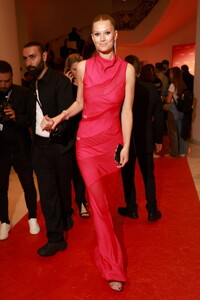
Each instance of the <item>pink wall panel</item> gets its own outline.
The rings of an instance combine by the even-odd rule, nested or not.
[[[195,55],[195,43],[189,43],[191,44],[177,45],[173,46],[172,53],[172,64],[173,68],[175,66],[181,67],[184,64],[188,65],[190,72],[190,73],[194,74]]]

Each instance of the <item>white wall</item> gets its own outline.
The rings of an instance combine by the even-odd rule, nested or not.
[[[1,39],[0,48],[0,60],[4,60],[11,64],[13,71],[14,76],[13,79],[14,83],[19,84],[21,84],[20,64],[19,53],[19,48],[17,30],[16,12],[15,9],[15,1],[13,0],[0,0],[0,35]]]
[[[139,46],[135,45],[124,47],[117,47],[117,54],[122,58],[130,54],[138,56],[138,58],[142,61],[146,61],[149,63],[153,63],[153,64],[164,59],[168,59],[171,63],[172,59],[172,46],[174,45],[178,45],[191,43],[195,42],[196,38],[196,20],[193,21],[186,26],[177,31],[159,43],[153,46]]]
[[[198,0],[198,6],[197,23],[196,42],[196,52],[195,67],[195,71],[194,90],[195,99],[194,114],[193,119],[194,119],[193,123],[192,132],[192,141],[195,143],[200,145],[200,102],[199,104],[200,98],[200,82],[199,84],[200,76],[200,0]]]
[[[52,40],[66,35],[71,31],[72,27],[83,28],[83,32],[87,37],[82,36],[82,32],[80,32],[81,36],[85,39],[89,36],[90,31],[90,26],[92,19],[101,13],[106,13],[111,14],[112,10],[112,0],[74,0],[75,1],[63,0],[15,0],[17,11],[18,33],[21,64],[24,73],[25,67],[22,58],[22,48],[27,42],[36,41],[44,44]],[[65,37],[64,37],[52,43],[53,48],[56,58],[59,58],[59,49],[63,44]],[[4,2],[8,0],[0,0]]]
[[[118,1],[104,0],[93,0],[91,6],[91,0],[76,0],[72,1],[62,0],[54,1],[56,0],[15,0],[17,7],[19,40],[20,44],[20,51],[25,43],[31,40],[36,40],[42,43],[45,43],[55,38],[66,34],[71,30],[72,26],[76,26],[78,28],[83,28],[81,34],[84,34],[83,38],[89,35],[91,21],[98,13],[112,13],[113,9],[117,9]],[[144,39],[144,32],[148,32],[157,22],[163,13],[165,8],[169,4],[170,0],[160,0],[154,9],[154,17],[150,13],[145,21],[133,33],[133,35],[139,36],[130,40],[130,32],[124,32],[120,31],[119,34],[117,53],[122,58],[129,54],[135,54],[143,61],[154,63],[163,59],[168,59],[171,63],[172,55],[172,45],[185,44],[195,42],[196,38],[196,20],[190,23],[165,39],[157,44],[152,46],[134,46],[136,43],[141,41],[141,35]],[[59,49],[63,42],[64,38],[53,42],[53,49],[57,57],[59,57]],[[126,2],[120,0],[120,4],[126,5]],[[122,46],[118,46],[125,43],[126,40],[126,45]],[[132,0],[132,2],[138,3],[138,1]],[[129,39],[126,39],[126,35],[128,35]],[[126,8],[124,5],[124,11]]]
[[[72,27],[81,28],[90,25],[93,18],[100,13],[112,13],[112,1],[108,0],[92,0],[77,0],[73,1],[63,0],[15,0],[18,8],[18,18],[19,30],[21,31],[24,24],[20,22],[25,19],[28,34],[25,38],[29,39],[22,41],[25,43],[31,40],[37,40],[38,42],[45,43],[60,36],[64,35],[70,32]]]

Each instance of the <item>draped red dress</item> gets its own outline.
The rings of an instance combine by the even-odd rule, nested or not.
[[[105,280],[113,280],[125,282],[126,278],[124,271],[123,260],[121,248],[113,228],[113,224],[109,206],[115,201],[116,181],[119,171],[117,164],[114,160],[114,155],[116,148],[119,143],[123,143],[121,126],[120,121],[120,110],[125,94],[126,71],[127,63],[116,56],[111,60],[105,59],[99,55],[89,59],[86,62],[84,78],[83,82],[84,90],[84,106],[82,116],[77,134],[76,149],[78,163],[88,191],[89,199],[93,214],[93,219],[97,237],[97,245],[94,256],[95,262]]]

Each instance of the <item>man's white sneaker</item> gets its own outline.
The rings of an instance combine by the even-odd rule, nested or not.
[[[36,218],[30,218],[28,221],[29,226],[30,230],[30,233],[33,234],[38,234],[40,231],[40,227],[38,223]]]
[[[0,240],[4,240],[8,238],[10,229],[11,229],[11,224],[3,223],[0,225]]]

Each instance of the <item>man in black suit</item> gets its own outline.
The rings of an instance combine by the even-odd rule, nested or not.
[[[69,79],[60,73],[47,66],[47,53],[41,43],[31,42],[24,46],[23,51],[23,56],[27,69],[34,78],[33,84],[30,97],[31,101],[31,115],[33,131],[33,165],[38,181],[42,211],[45,219],[48,242],[38,250],[38,254],[42,256],[48,256],[53,255],[58,251],[66,250],[66,242],[64,239],[64,230],[70,229],[73,225],[71,205],[71,174],[72,170],[71,165],[73,151],[70,151],[74,144],[75,140],[73,126],[73,119],[64,122],[58,125],[56,132],[50,133],[42,130],[40,125],[44,115],[54,117],[72,104],[73,100],[71,83]]]
[[[4,240],[8,238],[11,227],[8,211],[8,195],[9,177],[12,165],[17,174],[25,194],[25,199],[28,211],[28,219],[30,234],[38,234],[40,230],[36,217],[37,204],[36,191],[33,178],[33,170],[30,155],[31,139],[28,127],[30,124],[28,116],[29,90],[23,87],[13,84],[12,80],[13,76],[12,66],[8,62],[0,60],[0,65],[0,219],[1,223],[0,228],[0,240]]]
[[[135,66],[136,72],[136,79],[133,109],[133,128],[131,138],[129,161],[122,169],[122,175],[124,190],[126,205],[126,207],[119,207],[118,210],[119,214],[135,219],[138,219],[138,206],[136,202],[136,190],[134,180],[135,167],[137,158],[143,178],[147,203],[146,207],[148,212],[148,221],[157,221],[161,216],[161,212],[157,209],[156,192],[154,170],[153,152],[155,146],[158,153],[162,147],[163,123],[164,125],[163,117],[162,104],[157,91],[151,83],[147,83],[139,79],[138,77],[140,73],[140,63],[137,57],[130,55],[124,59]]]
[[[164,71],[165,76],[167,77],[170,82],[170,74],[169,61],[165,59],[165,60],[162,61],[162,63]]]
[[[189,90],[193,91],[194,83],[194,76],[189,72],[189,68],[188,65],[183,65],[181,66],[182,76],[183,80]]]

